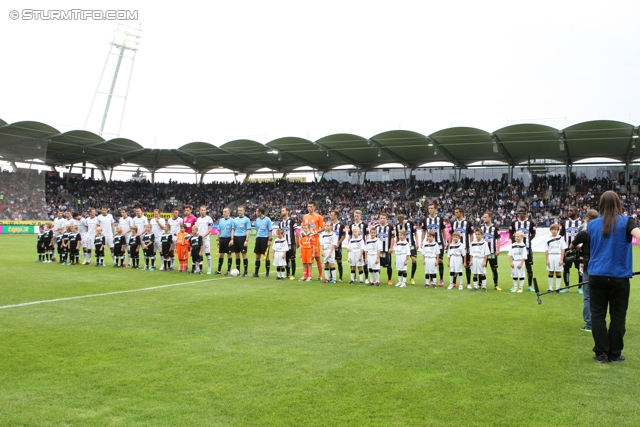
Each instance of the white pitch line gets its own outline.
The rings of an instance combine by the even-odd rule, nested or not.
[[[202,280],[172,284],[136,289],[112,292],[97,294],[93,294],[70,297],[22,303],[10,305],[0,306],[0,309],[6,309],[49,303],[88,298],[107,296],[128,293],[139,292],[186,285],[200,283],[230,279],[231,278],[226,277],[214,278]]]

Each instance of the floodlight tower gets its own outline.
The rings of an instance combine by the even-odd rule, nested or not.
[[[91,113],[94,109],[98,96],[104,99],[104,107],[103,112],[96,130],[101,137],[104,132],[119,137],[126,105],[128,92],[134,65],[135,57],[140,42],[142,29],[140,23],[118,22],[102,72],[101,77],[95,92],[92,103],[85,122],[85,130],[90,126]],[[122,99],[120,110],[120,119],[117,125],[117,132],[106,132],[105,129],[109,112],[114,98]],[[128,71],[128,76],[125,87],[121,84],[117,85],[119,74],[123,74]],[[114,71],[109,82],[105,78],[105,71],[111,62]],[[110,128],[115,129],[116,125]]]

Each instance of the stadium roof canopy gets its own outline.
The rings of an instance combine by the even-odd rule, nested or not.
[[[638,127],[628,123],[602,120],[579,123],[562,130],[538,124],[522,124],[507,126],[491,133],[471,127],[454,127],[441,130],[427,136],[408,130],[391,130],[368,138],[351,134],[337,134],[326,136],[316,141],[295,137],[280,138],[264,144],[246,139],[230,141],[218,147],[206,142],[192,142],[174,149],[150,149],[124,137],[107,140],[89,131],[77,130],[62,133],[45,123],[26,121],[9,124],[0,119],[0,155],[3,160],[15,162],[39,160],[50,166],[66,166],[87,162],[106,170],[124,164],[135,164],[152,171],[171,166],[186,166],[201,174],[221,167],[238,173],[252,173],[265,168],[279,172],[288,173],[305,166],[320,171],[328,171],[340,166],[352,165],[360,170],[368,170],[384,164],[397,163],[412,169],[434,162],[449,162],[458,167],[463,168],[480,161],[502,162],[512,166],[518,166],[530,160],[546,159],[568,164],[593,157],[604,157],[623,162],[630,162],[640,158],[635,142],[638,137]]]

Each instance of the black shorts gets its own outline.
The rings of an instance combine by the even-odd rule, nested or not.
[[[266,237],[258,237],[255,239],[254,254],[258,254],[263,255],[267,253],[268,247],[268,238]]]
[[[153,242],[148,248],[143,250],[144,254],[144,256],[149,257],[154,257],[155,255],[155,250]]]
[[[192,262],[195,263],[203,261],[202,260],[202,256],[200,255],[200,251],[199,249],[197,250],[192,250],[191,253]]]
[[[171,246],[172,245],[166,245],[168,246],[162,245],[162,249],[161,253],[163,257],[169,257],[173,255],[172,251],[170,250]]]
[[[96,257],[104,257],[104,249],[96,249],[95,252]]]
[[[391,256],[389,252],[381,252],[380,255],[380,266],[386,268],[390,266],[391,264]]]
[[[233,245],[230,245],[231,241],[231,237],[225,238],[220,238],[219,237],[218,242],[219,248],[218,249],[221,256],[225,254],[230,254],[232,253]]]
[[[497,269],[498,267],[498,257],[494,255],[493,259],[490,254],[488,258],[488,263],[491,269]]]
[[[525,261],[525,266],[528,265],[533,265],[534,261],[533,260],[533,253],[531,248],[528,248],[528,253],[527,258]]]
[[[237,254],[238,253],[246,253],[247,251],[247,247],[243,246],[246,240],[246,236],[234,236],[233,241],[233,252]]]
[[[138,246],[131,246],[129,252],[131,258],[139,258],[139,250]]]
[[[414,246],[410,250],[410,257],[415,257],[413,258],[417,257],[417,251]]]
[[[114,256],[120,256],[124,255],[124,253],[123,246],[121,245],[119,246],[114,246],[113,251]]]
[[[571,262],[565,262],[563,266],[564,267],[564,271],[568,271],[570,270],[572,265],[574,265],[576,269],[579,269],[580,267],[580,261],[576,259],[577,260],[575,260]]]
[[[287,258],[285,259],[291,260],[296,258],[296,249],[295,242],[289,249],[286,253],[285,257]],[[336,255],[338,253],[337,249],[336,251]]]
[[[335,251],[334,259],[337,261],[342,261],[342,248],[340,247],[338,248],[336,248]]]
[[[43,245],[39,244],[37,246],[37,253],[41,254],[44,253],[45,253],[45,247]]]

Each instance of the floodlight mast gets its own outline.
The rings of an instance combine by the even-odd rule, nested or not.
[[[118,22],[113,39],[110,44],[110,50],[104,65],[100,81],[99,82],[85,124],[86,129],[97,95],[100,94],[107,96],[98,133],[101,137],[105,129],[112,99],[114,96],[123,98],[124,102],[121,113],[118,129],[116,136],[119,136],[122,124],[124,113],[126,107],[127,97],[137,50],[140,43],[142,29],[140,23]],[[116,95],[115,90],[117,81],[123,61],[131,59],[131,65],[124,95]],[[101,92],[100,87],[109,59],[110,55],[116,55],[117,57],[115,66],[108,92]],[[131,56],[125,55],[128,51],[132,52]]]

